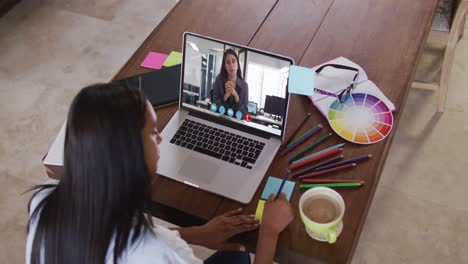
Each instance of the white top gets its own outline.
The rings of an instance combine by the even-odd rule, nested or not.
[[[177,231],[171,230],[161,226],[157,226],[153,229],[154,234],[147,232],[128,248],[124,250],[118,262],[119,263],[181,263],[183,264],[202,263],[202,261],[194,256],[193,251],[186,242],[182,239]],[[29,233],[27,238],[26,251],[26,263],[29,264],[33,240],[35,233],[38,219],[32,219]],[[40,201],[46,197],[54,188],[49,188],[37,194],[31,203],[30,213],[32,213]],[[113,263],[113,256],[114,242],[112,242],[109,247],[106,257],[106,263],[111,264]],[[40,216],[40,211],[38,215]]]

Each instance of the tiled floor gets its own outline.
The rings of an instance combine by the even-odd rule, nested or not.
[[[0,20],[0,156],[1,163],[0,172],[0,258],[2,263],[24,263],[25,225],[27,221],[26,204],[30,195],[21,195],[28,188],[47,179],[41,164],[41,158],[47,150],[63,122],[70,102],[79,89],[89,83],[109,80],[151,31],[175,4],[176,0],[94,0],[66,1],[48,0],[42,1],[24,0]],[[465,138],[468,134],[468,25],[465,36],[458,46],[449,89],[447,111],[441,115],[435,115],[435,93],[419,90],[411,91],[383,173],[352,263],[468,263],[468,248],[465,241],[468,237],[468,207],[466,191],[468,182],[465,166],[468,161],[468,142]],[[437,75],[432,62],[440,60],[440,52],[427,52],[416,76],[426,79]],[[205,249],[196,247],[196,254],[203,257],[210,253]]]

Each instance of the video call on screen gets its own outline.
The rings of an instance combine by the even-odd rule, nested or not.
[[[187,34],[185,44],[183,86],[182,101],[183,105],[198,110],[218,116],[222,115],[244,125],[260,129],[280,136],[286,112],[286,93],[290,62],[285,60],[257,52],[215,41]]]

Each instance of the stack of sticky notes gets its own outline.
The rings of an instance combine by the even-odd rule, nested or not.
[[[292,65],[290,68],[288,82],[288,89],[290,93],[310,96],[314,95],[315,71],[305,67],[298,66]]]
[[[182,53],[180,52],[172,51],[164,62],[163,66],[165,67],[169,67],[183,63],[182,62]]]
[[[145,59],[144,60],[141,64],[142,67],[154,69],[161,69],[165,60],[167,59],[168,55],[160,53],[154,52],[149,52]]]
[[[258,219],[260,223],[261,223],[263,215],[264,205],[270,194],[272,194],[276,195],[279,189],[282,182],[282,179],[277,178],[273,177],[270,176],[267,182],[257,206],[256,213],[255,212],[256,219]],[[286,195],[286,199],[289,201],[291,197],[293,189],[294,189],[295,183],[291,181],[286,181],[282,190]]]
[[[158,70],[162,68],[163,66],[165,67],[169,67],[177,65],[182,63],[182,53],[174,51],[172,51],[169,55],[156,52],[149,52],[143,61],[140,66],[147,68],[149,68]]]

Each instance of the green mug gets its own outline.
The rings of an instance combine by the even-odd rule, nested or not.
[[[316,187],[310,189],[303,194],[302,195],[299,202],[299,206],[300,216],[305,226],[305,230],[309,236],[316,240],[326,242],[332,244],[336,242],[337,238],[341,233],[343,228],[343,218],[345,210],[345,204],[343,199],[340,194],[332,189],[325,187]],[[337,216],[332,221],[325,223],[319,223],[314,221],[307,217],[303,210],[304,202],[310,199],[318,198],[318,197],[327,199],[334,203],[337,210],[338,208]]]

